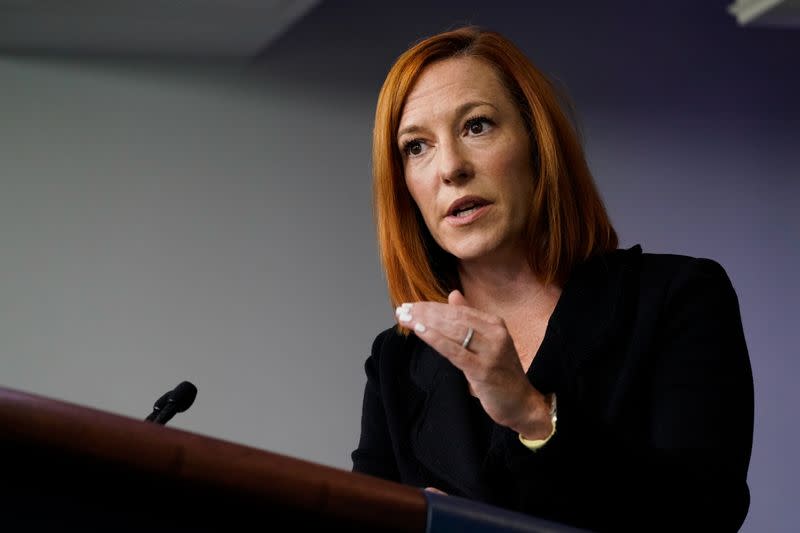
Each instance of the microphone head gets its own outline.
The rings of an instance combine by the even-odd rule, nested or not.
[[[168,391],[162,395],[155,403],[153,409],[157,411],[161,409],[166,405],[170,398],[172,391]]]
[[[174,404],[175,410],[177,412],[185,412],[193,403],[197,394],[197,387],[188,381],[183,381],[171,392],[169,402]]]

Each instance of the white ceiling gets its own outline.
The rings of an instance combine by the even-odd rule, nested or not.
[[[741,25],[787,27],[800,27],[800,0],[737,0],[727,8]]]
[[[248,58],[257,53],[316,5],[321,0],[0,0],[0,53],[19,53],[121,55],[148,57]]]

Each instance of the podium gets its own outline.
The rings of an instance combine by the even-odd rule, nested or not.
[[[247,530],[273,531],[340,526],[349,531],[426,531],[426,502],[422,490],[160,425],[10,389],[0,387],[0,445],[2,509],[0,528],[6,531],[222,531]]]
[[[2,475],[0,527],[4,531],[94,531],[113,532],[297,531],[341,528],[347,531],[388,531],[421,533],[427,531],[578,531],[564,526],[455,497],[429,494],[417,488],[139,420],[7,388],[0,388],[0,471]]]

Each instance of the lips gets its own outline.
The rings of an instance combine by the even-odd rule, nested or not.
[[[489,201],[481,197],[473,195],[469,195],[458,199],[451,204],[446,213],[446,217],[454,216],[455,217],[465,217],[482,207],[489,204]]]

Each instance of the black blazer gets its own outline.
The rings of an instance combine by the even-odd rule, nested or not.
[[[365,366],[367,375],[359,445],[352,454],[353,470],[419,487],[434,486],[449,493],[589,529],[614,531],[633,530],[735,531],[741,526],[750,504],[747,477],[753,434],[753,381],[736,294],[722,266],[711,260],[672,255],[643,254],[637,246],[591,259],[574,269],[551,317],[542,344],[527,374],[531,382],[541,392],[558,394],[558,429],[552,440],[536,453],[523,446],[514,432],[487,419],[490,431],[484,441],[471,410],[474,406],[463,374],[444,358],[412,334],[406,337],[391,327],[377,336]]]

